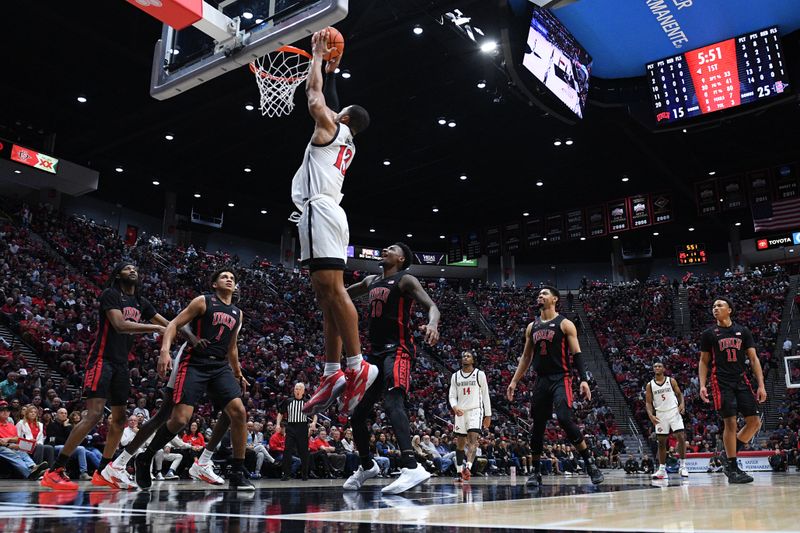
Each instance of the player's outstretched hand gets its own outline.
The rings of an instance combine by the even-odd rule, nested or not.
[[[171,371],[172,361],[170,357],[169,352],[161,351],[157,364],[157,372],[161,378],[166,378],[167,374]]]
[[[584,381],[583,380],[580,384],[580,391],[581,393],[587,401],[591,401],[592,397],[590,388],[588,382]]]
[[[704,386],[702,388],[701,386],[699,393],[702,400],[706,403],[710,403],[710,400],[708,394],[707,388]]]
[[[331,52],[331,48],[328,46],[329,40],[329,33],[327,29],[326,29],[316,32],[312,35],[312,54],[316,56],[323,56]]]
[[[335,71],[339,66],[342,56],[341,54],[330,60],[326,61],[325,68],[325,73],[331,73]]]
[[[425,341],[428,345],[433,346],[438,343],[439,337],[438,326],[429,324],[420,327],[420,330],[424,332],[425,337]]]
[[[507,398],[509,401],[513,401],[515,391],[516,387],[516,383],[512,381],[509,385],[507,389]]]
[[[766,391],[764,387],[759,387],[757,391],[757,399],[758,403],[763,403],[767,400],[767,395]]]

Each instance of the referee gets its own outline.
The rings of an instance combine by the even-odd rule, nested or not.
[[[287,414],[286,437],[282,468],[282,480],[289,480],[293,455],[300,456],[302,480],[307,480],[309,472],[309,417],[303,413],[305,388],[304,383],[298,382],[294,388],[294,397],[285,401],[281,406],[277,417],[276,424],[279,428],[285,412]],[[311,422],[312,426],[316,426],[316,414]]]

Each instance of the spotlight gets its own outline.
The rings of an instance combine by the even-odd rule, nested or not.
[[[709,176],[713,176],[717,173],[714,171],[709,171],[708,174]]]
[[[407,233],[406,236],[408,238],[412,238],[413,236],[413,234],[411,233]]]
[[[467,180],[467,176],[465,174],[461,174],[463,175],[460,175],[459,179],[462,181],[466,181]]]
[[[166,133],[164,138],[169,141],[175,140],[174,139],[174,135],[170,133]]]
[[[683,133],[687,133],[687,129],[685,127],[682,131]]]
[[[248,173],[252,172],[252,168],[250,167],[244,167],[244,172]]]
[[[736,227],[740,227],[742,224],[741,222],[737,222],[734,224]]]
[[[226,205],[228,205],[228,207],[233,207],[236,205],[232,202],[230,202]]]
[[[477,84],[477,88],[482,89],[484,89],[485,88],[487,84],[485,80],[479,80]]]
[[[265,209],[263,209],[259,212],[262,214],[267,214],[267,210]]]
[[[691,232],[695,231],[695,228],[694,227],[690,227],[689,226],[688,231]]]
[[[543,241],[547,241],[548,239],[547,237],[543,237],[542,239]]]
[[[159,186],[160,184],[160,182],[156,180],[153,180],[152,183],[154,186]]]
[[[77,98],[77,101],[80,103],[85,103],[87,102],[87,98],[85,96],[81,95],[80,94]]]
[[[256,24],[260,24],[263,23],[263,19],[259,18],[258,17],[255,21]]]
[[[199,193],[195,193],[194,196],[196,198],[201,198],[201,194]]]
[[[585,241],[586,239],[586,237],[580,237],[581,242],[582,241]]]
[[[528,217],[529,216],[529,212],[523,212],[522,216],[524,217]]]
[[[441,272],[445,272],[445,268],[441,268],[440,270]]]
[[[439,117],[436,122],[440,125],[445,125],[447,124],[447,120],[443,117]]]
[[[377,231],[373,228],[371,228],[369,229],[370,233],[374,233]]]
[[[123,172],[123,168],[121,167],[116,167],[115,170],[117,173],[121,173]]]
[[[559,139],[555,139],[553,143],[555,147],[556,146],[560,146],[562,145],[562,141]]]
[[[544,183],[542,183],[544,182],[540,180],[536,182],[536,186],[541,187],[542,187]]]
[[[414,26],[413,30],[412,30],[415,35],[421,35],[424,31],[422,27],[418,24]]]
[[[351,73],[347,70],[345,70],[341,72],[341,74],[342,78],[347,79],[348,79],[351,77]]]
[[[337,67],[334,72],[335,74],[339,74],[341,71],[342,70],[338,67]]]
[[[19,169],[15,170],[14,171],[15,174],[20,174],[22,173],[21,170],[17,170]]]
[[[619,236],[618,235],[614,235],[612,238],[615,240],[619,239]]]
[[[659,236],[659,232],[653,232],[653,234],[651,235],[655,236]]]
[[[432,209],[433,214],[434,213],[438,213],[439,211],[438,207],[434,206]]]
[[[389,159],[385,159],[383,162],[384,167],[385,166],[389,166],[391,165],[391,161]]]
[[[456,122],[453,120],[451,120],[447,122],[448,127],[452,128],[456,127]]]
[[[445,239],[447,237],[444,235],[439,235],[440,240],[441,239]]]
[[[621,179],[622,182],[628,182],[629,180],[629,178],[627,176],[623,176]]]
[[[253,14],[251,12],[247,11],[246,11],[242,13],[242,17],[245,19],[249,20],[253,18]]]
[[[250,103],[248,103],[245,105],[245,109],[248,111],[252,111],[254,110],[254,106]]]
[[[574,141],[570,138],[568,138],[565,142],[566,145],[569,146],[573,145]]]
[[[480,45],[480,50],[485,53],[489,53],[494,52],[497,48],[497,43],[494,41],[486,41]]]

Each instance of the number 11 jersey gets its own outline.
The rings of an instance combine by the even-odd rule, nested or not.
[[[701,351],[711,353],[711,377],[727,383],[739,383],[746,370],[745,361],[747,357],[747,349],[755,347],[753,336],[748,328],[732,322],[730,327],[723,327],[716,325],[705,330],[701,338]]]

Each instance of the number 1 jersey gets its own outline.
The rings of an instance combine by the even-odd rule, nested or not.
[[[332,140],[325,144],[319,144],[309,143],[306,148],[302,164],[293,177],[291,194],[293,203],[302,213],[308,200],[321,195],[332,198],[338,206],[343,196],[341,192],[346,171],[355,156],[355,148],[352,134],[347,125],[339,123],[335,134]]]
[[[711,353],[711,377],[727,383],[739,383],[746,370],[745,362],[748,348],[755,348],[753,337],[749,329],[736,323],[732,323],[730,327],[723,327],[716,325],[704,331],[701,338],[701,351]]]

